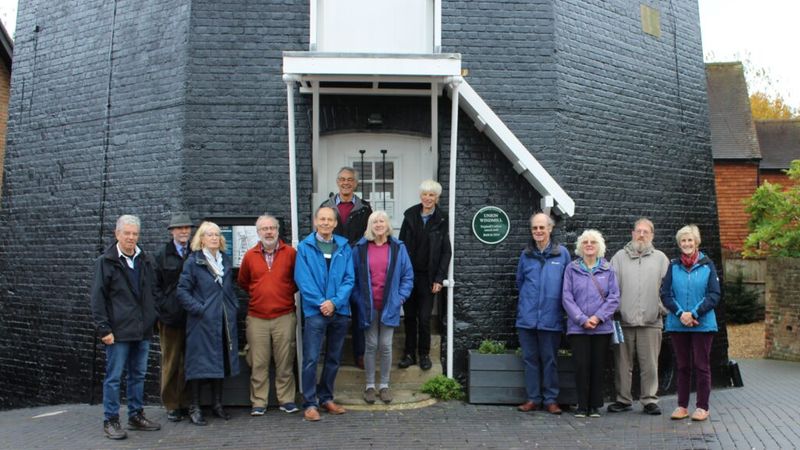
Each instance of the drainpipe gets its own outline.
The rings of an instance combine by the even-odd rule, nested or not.
[[[296,162],[295,108],[294,93],[295,82],[300,81],[298,76],[285,74],[282,79],[287,85],[288,135],[289,159],[290,207],[291,229],[291,240],[293,248],[297,248],[299,241],[299,236],[297,193]],[[298,371],[298,384],[302,393],[302,330],[300,321],[298,320],[296,326],[296,344]],[[299,295],[295,294],[296,317],[302,317],[302,305],[300,301]]]
[[[450,148],[450,164],[448,193],[449,200],[448,204],[449,216],[449,235],[451,247],[451,258],[448,270],[448,277],[446,281],[447,291],[447,320],[446,324],[447,332],[447,377],[453,378],[453,355],[454,351],[453,338],[454,314],[453,310],[454,266],[455,247],[454,245],[456,210],[455,198],[456,194],[456,173],[459,100],[459,86],[463,79],[459,76],[447,79],[451,89],[451,125]]]

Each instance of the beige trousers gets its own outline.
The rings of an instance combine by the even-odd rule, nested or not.
[[[295,401],[296,384],[293,370],[296,352],[296,316],[294,312],[272,319],[262,319],[250,316],[246,317],[246,337],[248,344],[247,360],[251,367],[250,399],[253,407],[266,407],[268,402],[269,386],[269,370],[270,360],[274,357],[275,365],[275,375],[276,395],[280,404],[291,403]]]
[[[623,344],[613,346],[615,365],[615,377],[616,401],[630,405],[633,401],[631,391],[634,361],[638,362],[640,373],[640,402],[644,405],[651,403],[657,403],[658,377],[658,361],[662,339],[662,330],[658,328],[646,327],[623,327],[624,340]]]

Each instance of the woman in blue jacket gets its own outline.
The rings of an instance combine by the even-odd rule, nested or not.
[[[177,297],[187,313],[185,363],[185,374],[191,394],[189,417],[194,425],[206,425],[199,402],[201,380],[211,380],[213,399],[212,411],[215,416],[228,420],[231,416],[222,408],[222,386],[224,377],[233,376],[239,374],[238,351],[237,313],[239,303],[233,289],[232,261],[225,253],[225,241],[218,226],[211,222],[202,222],[191,242],[192,253],[185,262],[178,284]]]
[[[600,409],[603,405],[602,385],[606,358],[611,336],[614,331],[613,315],[619,304],[620,293],[615,273],[611,268],[610,263],[603,258],[606,247],[603,237],[599,231],[590,229],[583,232],[576,242],[576,254],[581,257],[570,263],[565,272],[562,300],[568,319],[567,333],[570,339],[570,344],[576,369],[576,387],[578,399],[578,407],[575,417],[600,417]]]
[[[699,251],[701,240],[699,230],[696,225],[686,225],[676,233],[676,240],[680,248],[681,254],[680,258],[672,260],[661,286],[661,298],[664,305],[671,313],[666,318],[665,331],[670,334],[673,351],[676,357],[677,371],[678,406],[672,414],[671,419],[678,420],[689,417],[688,408],[692,365],[695,371],[696,389],[696,408],[690,419],[697,421],[705,421],[709,416],[709,401],[711,385],[710,354],[713,335],[718,329],[714,310],[720,299],[720,287],[715,265],[706,255]]]
[[[381,378],[377,394],[384,403],[390,403],[393,399],[389,386],[392,357],[392,341],[394,329],[399,326],[401,307],[411,293],[414,278],[413,269],[404,244],[392,236],[392,227],[386,211],[376,211],[369,215],[365,237],[358,241],[353,250],[353,258],[355,269],[355,283],[352,293],[353,299],[351,303],[357,305],[359,310],[359,326],[366,331],[365,367],[366,385],[363,399],[372,405],[376,400],[375,372],[376,368],[376,352],[380,349],[381,371]]]

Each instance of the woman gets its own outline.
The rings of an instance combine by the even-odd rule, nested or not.
[[[696,381],[696,408],[690,419],[697,421],[707,420],[709,416],[709,399],[711,386],[710,353],[713,335],[718,330],[714,309],[720,300],[720,287],[715,265],[706,255],[698,250],[701,242],[699,230],[695,225],[686,225],[677,232],[676,237],[681,253],[681,257],[672,260],[661,285],[661,298],[664,305],[672,313],[667,316],[665,331],[670,334],[672,347],[677,361],[677,376],[678,406],[672,414],[671,419],[678,420],[689,417],[688,406],[690,392],[691,370],[693,365]]]
[[[358,241],[353,250],[353,257],[355,269],[355,283],[352,293],[352,304],[359,306],[359,327],[366,330],[365,340],[366,344],[364,357],[366,376],[365,401],[370,404],[376,402],[375,370],[376,366],[376,353],[380,348],[381,378],[377,393],[383,403],[390,403],[393,399],[389,386],[392,357],[392,341],[394,329],[399,326],[401,306],[409,296],[413,287],[414,274],[409,257],[404,244],[391,236],[393,231],[388,215],[383,211],[376,211],[369,216],[364,237]]]
[[[213,400],[212,412],[215,416],[228,420],[231,416],[222,408],[222,386],[224,377],[233,376],[239,374],[237,320],[238,300],[233,290],[232,265],[230,257],[225,254],[225,240],[221,235],[219,227],[211,222],[203,222],[195,233],[190,246],[193,252],[185,262],[177,290],[178,299],[188,313],[186,328],[185,373],[191,395],[189,414],[191,422],[196,425],[206,425],[200,406],[200,383],[204,380],[211,381]]]
[[[619,290],[617,280],[609,262],[603,258],[606,248],[604,240],[599,231],[591,229],[583,232],[576,242],[576,254],[580,257],[571,263],[565,271],[562,300],[568,319],[567,333],[569,337],[576,370],[576,384],[578,399],[578,407],[574,417],[600,417],[600,409],[603,405],[603,380],[606,357],[614,327],[613,322],[613,315],[619,304]]]
[[[443,280],[447,277],[451,254],[447,215],[437,207],[442,188],[440,184],[432,180],[426,180],[419,186],[421,203],[411,207],[405,211],[399,239],[407,246],[414,273],[414,286],[410,297],[404,305],[405,345],[404,355],[398,365],[400,369],[416,364],[418,354],[420,368],[427,371],[433,366],[430,357],[430,320],[435,295],[440,292],[443,286]]]

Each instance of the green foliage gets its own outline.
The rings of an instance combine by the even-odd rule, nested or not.
[[[464,393],[462,387],[459,382],[454,379],[448,378],[444,375],[437,375],[437,376],[427,381],[423,384],[421,389],[423,393],[426,393],[438,399],[447,401],[452,400],[460,400],[464,398]]]
[[[481,354],[502,354],[506,353],[506,346],[504,342],[493,340],[489,339],[482,341],[477,351]]]
[[[729,323],[740,324],[744,324],[759,321],[764,319],[764,307],[758,303],[758,294],[744,285],[742,273],[739,273],[734,282],[726,282],[724,285],[724,297],[726,318]]]
[[[781,185],[765,182],[762,186],[758,187],[752,197],[745,201],[746,206],[745,210],[750,216],[748,223],[750,233],[744,242],[743,256],[763,256],[767,255],[793,257],[800,257],[800,160],[794,160],[786,172],[791,180],[798,183],[785,190]]]

